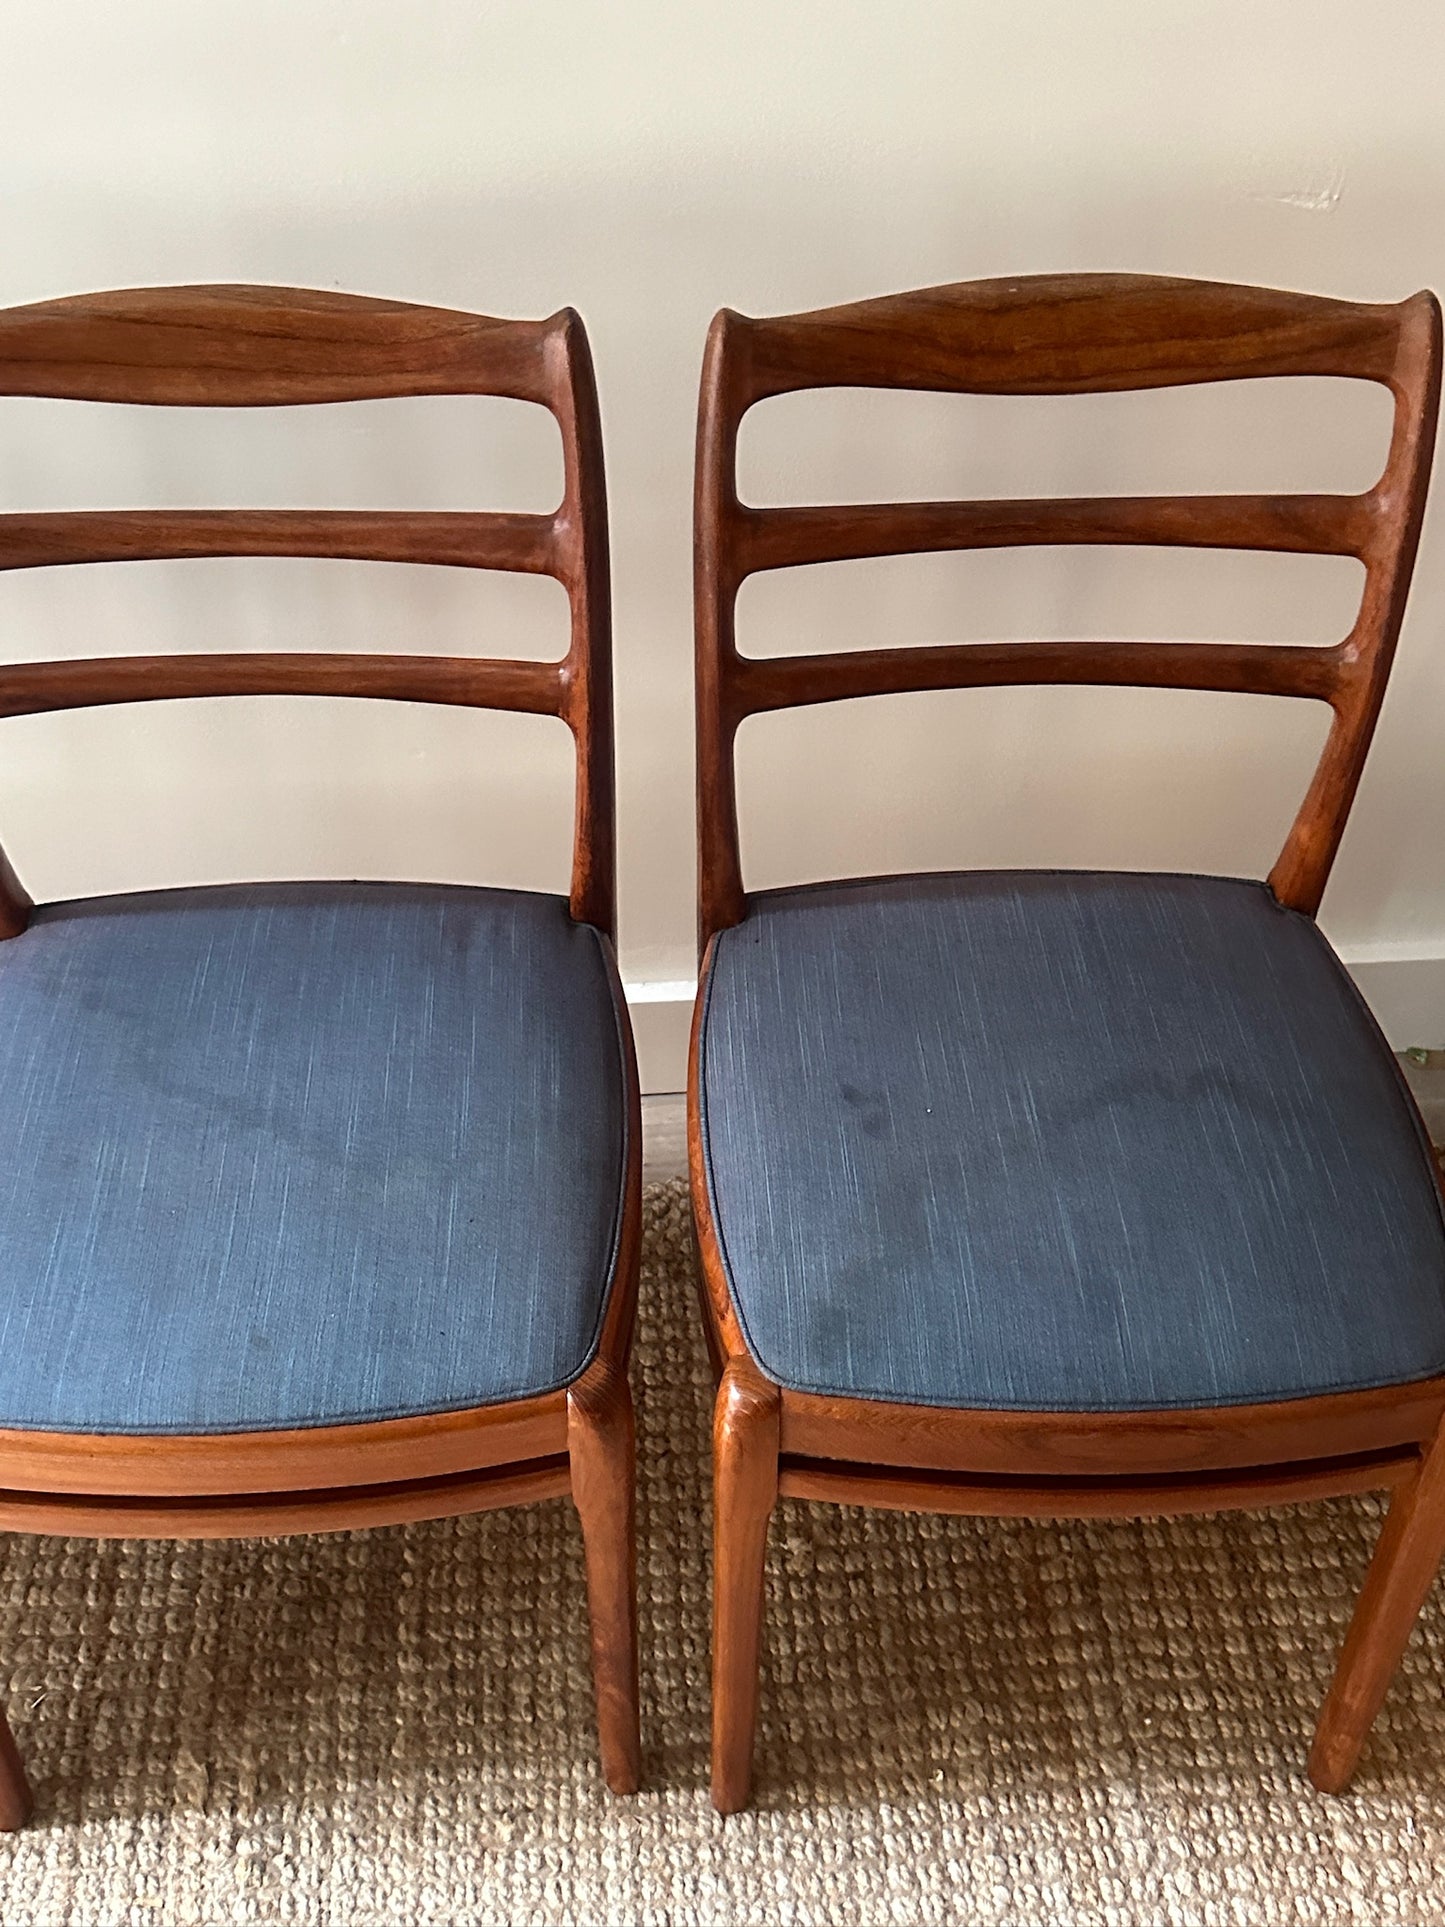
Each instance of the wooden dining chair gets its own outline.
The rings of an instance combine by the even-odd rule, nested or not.
[[[0,1530],[110,1537],[201,1538],[319,1532],[457,1515],[571,1494],[584,1536],[602,1765],[614,1791],[636,1789],[639,1758],[633,1552],[633,1421],[627,1374],[640,1228],[640,1099],[614,955],[614,800],[608,552],[601,431],[586,331],[572,310],[532,323],[302,289],[214,286],[111,292],[0,312],[0,394],[169,405],[274,406],[410,395],[497,395],[541,405],[559,422],[566,482],[553,514],[168,510],[0,515],[0,568],[191,556],[309,556],[531,572],[556,577],[571,599],[570,648],[557,662],[368,654],[210,654],[26,663],[0,667],[0,715],[225,694],[333,696],[482,707],[562,717],[576,740],[576,814],[570,896],[413,883],[304,882],[179,889],[34,905],[7,862],[0,906],[0,1367]],[[0,1827],[21,1825],[32,1805],[14,1742],[0,1720]]]
[[[726,1813],[749,1798],[768,1519],[779,1496],[941,1513],[1093,1517],[1259,1507],[1381,1487],[1394,1495],[1315,1736],[1309,1772],[1323,1790],[1346,1786],[1445,1545],[1445,1236],[1430,1146],[1385,1042],[1314,920],[1376,721],[1400,627],[1426,492],[1440,385],[1440,314],[1430,293],[1381,307],[1244,287],[1128,276],[1066,276],[968,283],[771,320],[719,313],[708,338],[701,393],[696,500],[701,975],[689,1078],[690,1167],[707,1319],[721,1382],[716,1405],[713,1800]],[[1255,692],[1317,699],[1334,711],[1319,765],[1268,882],[1169,874],[962,871],[744,893],[735,807],[734,734],[747,715],[871,694],[1041,682]],[[737,426],[753,403],[797,389],[844,386],[1049,396],[1289,375],[1360,377],[1391,389],[1394,428],[1381,480],[1363,493],[749,507],[735,492]],[[901,553],[1071,543],[1275,550],[1357,557],[1366,571],[1360,614],[1343,642],[1317,646],[1095,641],[986,642],[753,658],[735,648],[734,598],[754,571]]]

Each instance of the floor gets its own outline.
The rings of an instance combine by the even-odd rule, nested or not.
[[[672,1178],[685,1176],[687,1171],[686,1126],[686,1098],[681,1092],[643,1097],[643,1184],[660,1183]]]

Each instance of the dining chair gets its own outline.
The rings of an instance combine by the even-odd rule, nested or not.
[[[0,716],[218,695],[330,696],[493,708],[562,718],[576,741],[575,835],[569,896],[434,884],[336,881],[240,884],[33,904],[7,861],[0,899],[0,1340],[0,1530],[106,1537],[211,1538],[317,1532],[454,1516],[569,1494],[582,1523],[603,1773],[620,1794],[639,1784],[632,1417],[627,1368],[640,1243],[638,1080],[614,956],[614,798],[608,549],[601,431],[588,340],[573,310],[533,323],[287,287],[203,286],[102,293],[0,311],[0,394],[178,406],[284,406],[421,395],[510,397],[547,408],[560,426],[565,486],[555,513],[131,510],[0,515],[0,568],[199,556],[322,557],[530,572],[560,580],[570,597],[570,648],[556,661],[352,653],[198,654],[16,663],[0,667]],[[13,1739],[0,1720],[0,1827],[21,1825],[32,1804]]]
[[[1185,280],[1105,275],[977,281],[768,320],[722,311],[711,325],[702,377],[696,491],[696,610],[701,969],[688,1082],[690,1173],[710,1342],[716,1366],[712,1790],[724,1813],[749,1799],[768,1523],[778,1496],[936,1513],[1084,1517],[1191,1513],[1387,1488],[1393,1495],[1309,1756],[1320,1789],[1346,1786],[1445,1545],[1445,1235],[1431,1149],[1384,1039],[1314,920],[1376,722],[1402,619],[1426,494],[1440,384],[1440,310],[1429,292],[1383,306]],[[1319,763],[1269,880],[1095,871],[974,871],[853,880],[745,894],[739,854],[733,749],[739,723],[752,714],[871,695],[1022,683],[1167,687],[1313,698],[1334,712]],[[757,508],[737,498],[739,420],[764,397],[831,386],[1044,396],[1302,375],[1364,378],[1392,391],[1393,429],[1381,479],[1364,493],[959,501]],[[750,573],[856,558],[1046,544],[1137,544],[1346,555],[1364,564],[1363,601],[1347,637],[1329,645],[1058,640],[880,648],[762,658],[737,651],[734,599]]]

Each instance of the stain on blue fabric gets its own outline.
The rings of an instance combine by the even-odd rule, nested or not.
[[[169,891],[46,905],[0,957],[0,1427],[122,1433],[203,1433],[354,1422],[460,1409],[555,1389],[575,1378],[593,1355],[615,1261],[626,1149],[626,1112],[619,1028],[600,939],[553,896],[460,887],[383,884],[282,884]]]
[[[1087,1412],[1245,1403],[1404,1382],[1445,1371],[1445,1235],[1428,1142],[1383,1037],[1320,930],[1256,883],[1225,878],[1109,873],[984,872],[848,882],[761,894],[717,941],[701,1037],[702,1114],[708,1178],[731,1293],[750,1346],[767,1374],[791,1389],[941,1406]]]

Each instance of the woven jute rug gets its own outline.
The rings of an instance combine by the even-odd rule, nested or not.
[[[623,1802],[605,1793],[595,1764],[579,1532],[566,1502],[457,1522],[307,1540],[189,1546],[0,1540],[0,1679],[41,1803],[30,1829],[0,1841],[0,1915],[5,1927],[154,1927],[154,1923],[337,1923],[339,1927],[551,1923],[977,1923],[979,1927],[1234,1927],[1234,1923],[1445,1923],[1445,1604],[1427,1608],[1352,1795],[1327,1800],[1302,1777],[1306,1742],[1379,1514],[1369,1500],[1185,1522],[1050,1525],[914,1518],[784,1503],[775,1524],[755,1810],[723,1822],[706,1801],[709,1385],[697,1331],[683,1190],[673,1184],[651,1192],[636,1380],[643,1440],[641,1580],[647,1792]]]

